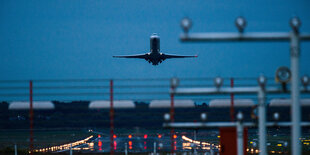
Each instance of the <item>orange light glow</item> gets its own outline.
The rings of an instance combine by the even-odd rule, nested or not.
[[[160,134],[159,133],[158,138],[162,138],[162,135]]]
[[[128,138],[131,139],[132,137],[131,133],[129,136],[128,134]]]
[[[173,138],[176,139],[177,137],[177,135],[173,135]]]
[[[113,138],[117,138],[117,137],[114,133]]]

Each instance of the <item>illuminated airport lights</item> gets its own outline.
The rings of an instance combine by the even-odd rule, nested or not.
[[[113,137],[114,139],[118,137],[114,134]]]
[[[143,136],[145,140],[146,138],[147,140],[148,135],[146,134]]]
[[[128,138],[131,139],[132,137],[131,133],[129,136],[128,134]]]

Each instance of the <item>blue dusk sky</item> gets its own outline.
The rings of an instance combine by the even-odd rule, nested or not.
[[[180,22],[183,17],[192,18],[193,26],[190,32],[238,32],[233,22],[237,16],[244,16],[247,20],[246,32],[262,32],[266,31],[289,32],[291,29],[289,25],[289,19],[294,16],[298,16],[302,20],[301,33],[306,32],[310,33],[310,1],[302,0],[261,0],[257,1],[247,0],[224,1],[212,0],[134,0],[128,1],[116,0],[0,0],[0,80],[57,79],[88,78],[167,78],[175,76],[180,77],[213,77],[217,76],[230,77],[256,77],[262,73],[271,78],[279,66],[290,66],[289,42],[273,42],[214,43],[181,43],[178,36],[182,33]],[[165,53],[191,55],[196,53],[200,56],[196,59],[177,59],[167,60],[157,66],[153,66],[144,60],[136,59],[116,59],[111,57],[115,55],[139,54],[149,52],[149,38],[151,34],[157,32],[161,38],[161,51]],[[310,42],[301,42],[300,75],[310,74]]]

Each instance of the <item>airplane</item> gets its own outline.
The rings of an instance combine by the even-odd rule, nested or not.
[[[160,37],[155,33],[153,33],[150,37],[150,51],[149,53],[133,55],[128,55],[114,56],[112,57],[119,58],[135,58],[144,59],[153,65],[157,65],[167,59],[176,58],[190,58],[197,57],[197,55],[188,56],[182,55],[177,55],[165,54],[160,52]]]

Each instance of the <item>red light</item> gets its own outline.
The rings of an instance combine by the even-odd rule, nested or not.
[[[160,134],[159,133],[158,138],[162,138],[162,135]]]
[[[148,139],[146,138],[148,137],[146,133],[144,136],[144,139]]]
[[[98,144],[98,146],[101,147],[102,145],[102,143],[99,139]]]
[[[102,135],[98,135],[98,138],[102,137],[100,136]]]
[[[127,143],[131,146],[132,145],[132,141],[130,141]]]
[[[128,134],[128,138],[131,139],[132,137],[131,133],[129,136]]]
[[[114,143],[114,150],[118,149],[117,148],[117,142],[116,141],[112,142]]]
[[[177,135],[173,135],[173,138],[176,139],[177,137]]]
[[[117,137],[114,133],[113,138],[117,138]]]
[[[144,146],[145,151],[147,148],[147,146]]]
[[[130,151],[132,148],[132,146],[129,146]]]

